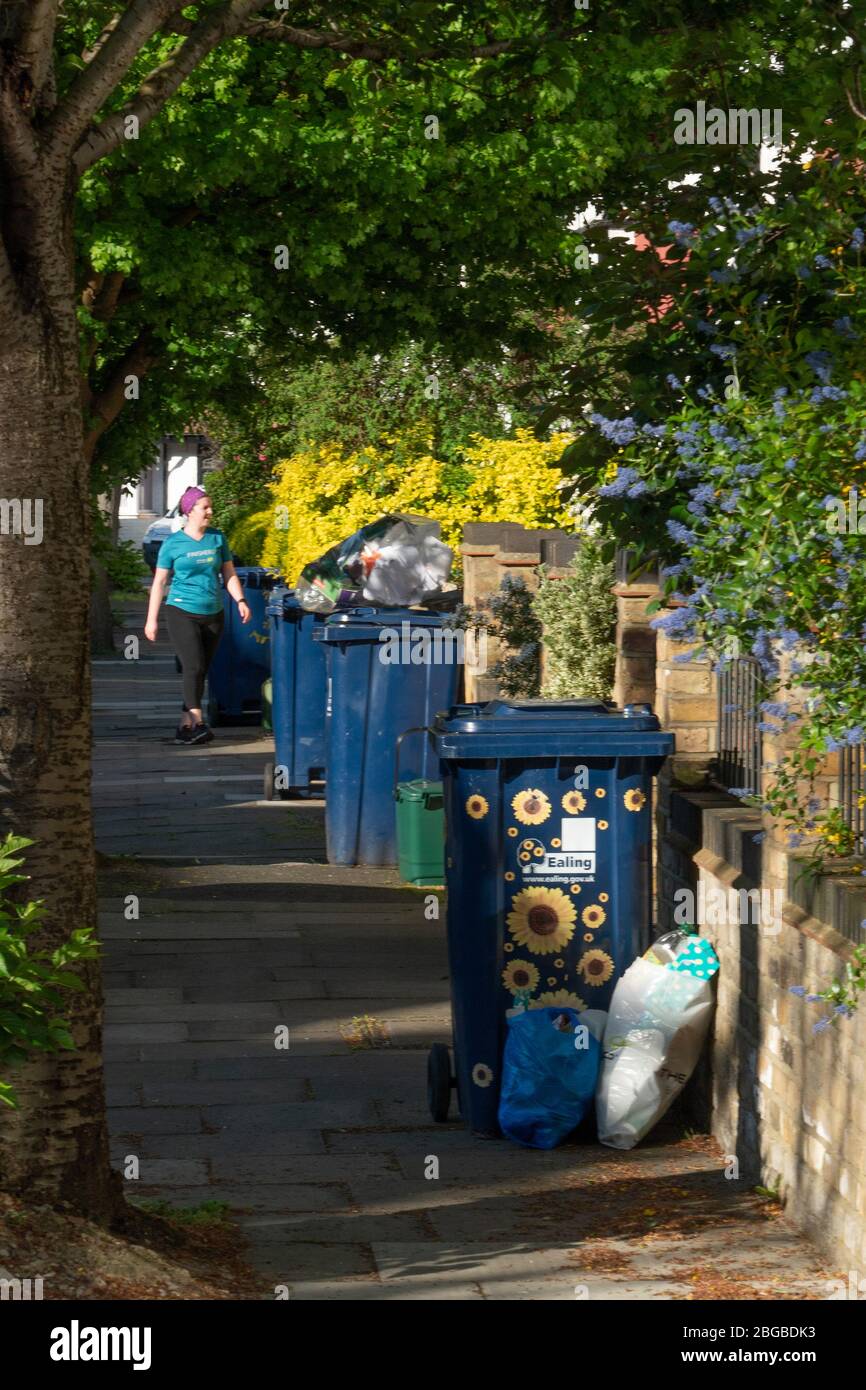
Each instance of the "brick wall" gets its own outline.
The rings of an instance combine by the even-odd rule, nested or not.
[[[766,920],[726,920],[700,926],[721,957],[716,1010],[711,1040],[683,1097],[692,1118],[717,1137],[725,1153],[738,1158],[740,1182],[780,1190],[788,1217],[809,1233],[840,1272],[866,1276],[866,1010],[816,1036],[812,1026],[825,1010],[789,993],[793,984],[817,994],[843,972],[866,915],[866,881],[851,869],[813,881],[803,878],[784,831],[758,810],[744,807],[713,782],[717,711],[716,681],[708,663],[675,661],[686,648],[658,635],[656,709],[663,726],[676,734],[677,751],[659,778],[657,806],[657,918],[660,931],[673,926],[677,889],[766,891]],[[831,756],[816,781],[816,793],[826,800],[837,794],[838,767]],[[764,735],[764,769],[783,753],[785,736]]]
[[[798,913],[789,902],[779,923],[708,926],[702,931],[713,943],[722,961],[710,1064],[710,1123],[724,1150],[739,1159],[741,1180],[780,1190],[788,1217],[804,1228],[842,1270],[866,1274],[866,1090],[862,1060],[866,1049],[866,1014],[861,1013],[816,1036],[812,1030],[824,1007],[809,1005],[790,993],[790,986],[803,984],[816,993],[842,972],[850,944],[827,925]],[[706,884],[747,883],[732,866],[705,849],[698,852],[701,876]]]

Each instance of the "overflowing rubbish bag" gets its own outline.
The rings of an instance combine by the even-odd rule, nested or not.
[[[505,1048],[498,1118],[502,1133],[523,1146],[550,1150],[567,1137],[582,1121],[595,1091],[601,1055],[601,1041],[606,1015],[602,1010],[588,1010],[578,1013],[570,1008],[555,1006],[511,1012]]]
[[[439,592],[448,579],[453,558],[451,549],[438,538],[439,522],[394,513],[385,515],[364,527],[304,567],[295,590],[296,599],[305,610],[328,614],[336,609],[366,603],[385,606],[406,607],[421,603],[427,596]]]
[[[630,1149],[651,1130],[686,1084],[697,1063],[708,1030],[714,1004],[712,979],[720,965],[711,944],[685,929],[668,932],[626,970],[616,985],[607,1018],[596,1101],[599,1140],[618,1149]]]

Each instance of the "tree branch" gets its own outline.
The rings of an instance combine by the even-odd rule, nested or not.
[[[160,361],[160,353],[151,329],[146,327],[111,370],[109,377],[98,392],[92,392],[85,382],[82,393],[85,399],[85,429],[84,442],[85,456],[89,464],[92,459],[98,440],[119,415],[126,401],[126,386],[129,375],[141,379]]]
[[[516,40],[503,40],[475,46],[462,50],[446,46],[411,53],[398,46],[379,44],[360,38],[353,38],[339,32],[328,33],[318,30],[296,28],[277,20],[255,20],[244,25],[241,32],[244,36],[284,42],[303,49],[322,49],[346,54],[354,58],[372,61],[384,61],[390,58],[410,58],[416,60],[435,58],[480,58],[496,56],[515,47]],[[543,42],[561,35],[558,30],[521,42]]]
[[[175,11],[182,7],[183,0],[133,0],[132,4],[107,26],[91,53],[90,63],[69,89],[48,126],[47,134],[54,151],[67,154],[72,151],[94,117],[116,89],[143,48]]]
[[[91,64],[104,47],[111,35],[115,31],[123,16],[119,12],[106,24],[93,46],[82,52],[82,58],[86,64]]]
[[[853,93],[847,86],[843,85],[850,109],[861,120],[866,121],[866,112],[860,79],[860,65],[855,68],[853,75]]]
[[[151,120],[209,53],[224,39],[236,35],[248,18],[270,0],[226,0],[225,4],[195,25],[186,41],[162,64],[150,73],[135,96],[122,110],[111,115],[84,136],[73,156],[73,166],[78,177],[100,159],[120,146],[125,134],[125,122],[129,116],[137,117],[139,130]],[[161,9],[161,22],[169,16],[164,13],[168,5],[172,11],[178,8],[183,0],[136,0],[133,10],[142,5]],[[94,66],[100,63],[120,31],[120,26],[108,41],[101,55],[94,60]]]
[[[24,101],[13,83],[1,83],[0,88],[0,149],[9,172],[18,179],[31,194],[39,187],[38,179],[41,162],[41,150]]]
[[[54,36],[61,0],[31,0],[16,45],[18,63],[28,74],[32,87],[33,96],[38,104],[40,95],[49,80],[53,67],[53,48]]]
[[[86,307],[93,318],[101,322],[107,322],[113,317],[116,310],[121,289],[126,278],[125,272],[120,271],[108,272],[92,272],[81,295],[82,304]]]

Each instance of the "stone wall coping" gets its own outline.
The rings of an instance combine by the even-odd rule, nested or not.
[[[688,854],[697,867],[704,869],[728,887],[749,891],[760,890],[763,884],[754,876],[705,845],[707,840],[713,838],[712,822],[743,840],[752,835],[760,821],[759,813],[728,802],[721,804],[721,792],[685,792],[672,787],[670,795],[683,797],[699,811],[703,822],[702,847],[669,825],[666,837],[679,849]],[[815,940],[844,960],[850,959],[857,943],[831,923],[815,916],[792,898],[785,897],[780,913],[786,924]],[[848,887],[838,876],[824,875],[823,879],[828,892],[821,899],[835,906],[835,893]],[[859,890],[866,898],[866,887]],[[791,855],[790,862],[795,865],[796,861]]]
[[[650,582],[639,581],[632,584],[618,580],[611,588],[611,593],[618,597],[627,597],[637,599],[643,597],[651,598],[657,596],[659,586]]]
[[[498,563],[502,565],[531,566],[536,566],[540,564],[540,551],[515,551],[499,550],[496,557]]]
[[[856,948],[854,943],[842,935],[832,926],[811,916],[795,903],[789,900],[784,901],[781,913],[783,920],[795,929],[812,938],[846,960],[852,958]]]
[[[830,925],[812,917],[791,900],[785,899],[781,908],[781,917],[786,924],[799,931],[846,960],[852,957],[855,949],[854,943],[843,936]],[[760,891],[760,885],[736,867],[709,849],[703,848],[691,857],[698,868],[704,869],[726,887],[747,891]]]

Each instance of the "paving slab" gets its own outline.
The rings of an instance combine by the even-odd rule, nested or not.
[[[185,1040],[188,1036],[188,1030],[185,1024],[175,1022],[165,1023],[154,1020],[149,1022],[135,1022],[123,1023],[107,1022],[102,1033],[107,1046],[113,1043],[123,1044],[176,1043]]]
[[[211,1161],[216,1152],[227,1160],[235,1155],[265,1157],[271,1154],[278,1160],[294,1154],[311,1156],[327,1152],[321,1132],[296,1129],[289,1133],[265,1132],[254,1135],[242,1130],[216,1132],[199,1130],[195,1132],[156,1132],[134,1135],[124,1134],[112,1126],[113,1154],[125,1154],[133,1151],[142,1158],[176,1159],[199,1158]],[[134,1150],[130,1150],[129,1143],[134,1138],[138,1141]]]
[[[117,1005],[112,1010],[112,1019],[117,1025],[139,1022],[179,1022],[237,1020],[247,1020],[256,1026],[263,1027],[269,1022],[281,1022],[281,1012],[273,1001],[266,1000],[222,1002],[218,1001],[154,1004],[145,996],[139,1005]]]
[[[161,1191],[169,1186],[173,1191],[199,1189],[210,1184],[209,1164],[205,1159],[197,1158],[175,1159],[141,1157],[140,1168],[135,1190],[157,1188]],[[189,1205],[196,1205],[202,1200],[203,1194],[196,1190],[196,1198],[190,1200]]]
[[[372,1251],[368,1245],[347,1243],[301,1242],[262,1241],[249,1227],[244,1227],[249,1243],[247,1254],[254,1266],[264,1274],[273,1277],[275,1282],[293,1288],[294,1282],[307,1276],[320,1277],[322,1269],[326,1269],[332,1278],[344,1275],[374,1275],[376,1267]]]
[[[302,1212],[262,1211],[241,1217],[239,1224],[247,1237],[257,1245],[272,1244],[288,1249],[296,1244],[304,1245],[315,1242],[331,1245],[369,1244],[376,1240],[414,1243],[428,1238],[422,1213],[411,1212],[369,1217],[362,1214],[347,1214],[332,1211]]]
[[[202,1117],[198,1109],[190,1107],[154,1107],[133,1106],[116,1108],[110,1113],[111,1132],[117,1136],[146,1135],[201,1134],[203,1130]]]
[[[285,1074],[282,1078],[265,1080],[209,1080],[198,1078],[187,1081],[148,1082],[143,1084],[138,1101],[144,1106],[204,1106],[211,1107],[218,1106],[247,1107],[264,1105],[271,1107],[280,1102],[300,1102],[314,1099],[311,1086],[303,1077]]]
[[[301,1154],[281,1155],[247,1155],[216,1156],[209,1164],[215,1182],[267,1185],[276,1184],[341,1184],[348,1188],[347,1205],[357,1205],[352,1194],[352,1184],[356,1182],[389,1182],[392,1186],[402,1181],[395,1157],[386,1155],[374,1157],[353,1156],[349,1157],[323,1154],[313,1157]]]
[[[245,1222],[249,1213],[268,1213],[268,1220],[279,1215],[290,1217],[331,1212],[344,1209],[347,1201],[345,1189],[341,1184],[311,1183],[294,1185],[290,1184],[230,1183],[210,1181],[204,1194],[199,1186],[185,1186],[173,1183],[169,1200],[174,1206],[197,1206],[202,1200],[226,1202],[234,1213],[242,1215]],[[137,1190],[142,1197],[161,1195],[162,1184],[145,1172],[142,1164],[142,1178]]]

